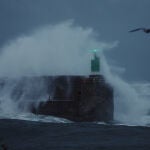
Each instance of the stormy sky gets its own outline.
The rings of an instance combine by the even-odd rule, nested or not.
[[[133,81],[150,81],[150,71],[149,67],[150,61],[150,34],[146,34],[142,32],[129,33],[128,31],[135,28],[144,27],[150,28],[150,0],[0,0],[0,47],[6,44],[11,40],[19,36],[29,34],[33,30],[39,27],[50,24],[55,24],[69,19],[73,19],[75,24],[84,27],[92,27],[99,36],[97,38],[100,40],[110,42],[119,41],[119,45],[111,51],[106,52],[106,56],[111,64],[125,68],[125,72],[122,75],[125,79]]]

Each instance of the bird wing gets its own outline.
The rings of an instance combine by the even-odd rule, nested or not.
[[[131,32],[135,32],[140,30],[144,30],[146,28],[138,28],[136,29],[128,31]]]

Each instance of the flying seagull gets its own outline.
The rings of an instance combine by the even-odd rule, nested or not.
[[[135,29],[128,32],[134,32],[142,30],[142,31],[146,33],[150,33],[150,29],[146,28],[139,28]]]

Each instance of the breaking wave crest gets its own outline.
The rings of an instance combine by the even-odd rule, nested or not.
[[[115,95],[114,101],[115,105],[115,112],[114,116],[116,120],[123,124],[146,125],[150,123],[150,121],[148,113],[150,109],[150,105],[149,96],[150,87],[148,83],[140,84],[131,84],[126,82],[121,79],[117,73],[112,69],[115,67],[107,63],[107,57],[105,57],[105,50],[114,48],[118,45],[117,41],[110,43],[102,42],[97,39],[97,36],[91,28],[83,28],[79,26],[75,26],[72,21],[68,21],[55,25],[50,25],[36,30],[28,36],[23,36],[16,39],[10,42],[1,49],[0,62],[0,118],[23,119],[37,121],[60,122],[69,122],[64,119],[59,119],[54,117],[38,116],[32,115],[29,111],[30,106],[34,99],[36,99],[37,106],[40,100],[46,100],[48,95],[46,94],[45,87],[45,83],[41,80],[34,82],[34,79],[30,81],[26,81],[25,78],[27,76],[34,77],[32,76],[63,75],[90,75],[90,59],[91,55],[88,50],[95,48],[100,49],[99,54],[101,58],[101,72],[105,77],[107,81],[113,86]],[[33,99],[28,99],[28,95],[32,94]],[[19,88],[19,94],[17,88]]]

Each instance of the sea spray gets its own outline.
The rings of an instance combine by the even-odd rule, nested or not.
[[[102,49],[111,48],[117,45],[117,42],[107,43],[96,40],[96,35],[91,28],[83,28],[78,26],[74,26],[72,21],[67,21],[62,23],[51,26],[51,25],[33,31],[30,35],[26,36],[18,37],[17,39],[10,41],[8,45],[6,45],[2,48],[2,52],[0,56],[0,78],[6,77],[10,80],[10,78],[14,78],[19,80],[20,78],[27,77],[40,76],[44,76],[53,75],[51,76],[60,75],[90,75],[90,55],[89,50],[94,47],[98,47]],[[26,110],[26,105],[32,100],[27,100],[24,95],[28,95],[28,90],[31,93],[35,93],[34,88],[38,93],[38,87],[42,91],[40,87],[44,87],[41,83],[37,83],[37,87],[32,87],[29,83],[24,83],[24,86],[20,87],[22,90],[20,95],[14,103]],[[9,109],[12,105],[7,105],[8,98],[11,99],[12,92],[13,94],[17,85],[17,83],[22,84],[17,81],[14,85],[3,87],[6,89],[4,92],[2,91],[0,97],[4,95],[1,103],[5,102]],[[6,90],[11,87],[12,90]],[[13,108],[14,112],[16,111],[16,108]],[[35,83],[30,82],[34,85]],[[4,107],[1,108],[5,109]]]
[[[149,97],[145,96],[149,94],[148,92],[142,95],[143,91],[141,90],[137,91],[136,86],[134,86],[126,81],[120,78],[118,74],[114,73],[112,73],[111,68],[110,64],[109,66],[104,55],[102,54],[101,53],[101,58],[103,62],[102,64],[103,74],[106,78],[109,83],[113,86],[114,90],[114,107],[115,105],[114,112],[114,119],[122,123],[127,124],[145,125],[150,123],[150,118],[148,117],[148,113],[150,109],[150,104]],[[138,84],[140,88],[144,87],[145,84]],[[149,120],[144,120],[147,119]]]
[[[22,36],[14,40],[10,41],[8,45],[6,45],[2,48],[2,52],[0,56],[0,76],[2,80],[5,77],[19,79],[26,76],[30,76],[65,75],[90,75],[90,55],[89,50],[95,48],[101,49],[100,50],[99,54],[101,58],[102,75],[103,74],[107,81],[113,86],[115,95],[114,99],[115,107],[115,112],[114,119],[120,122],[127,124],[144,124],[149,121],[143,121],[147,114],[150,107],[150,103],[145,97],[139,96],[140,90],[138,93],[135,87],[121,79],[118,74],[112,73],[114,66],[108,64],[105,55],[105,50],[113,48],[118,45],[117,41],[110,43],[102,42],[98,40],[92,28],[83,28],[79,26],[74,26],[72,21],[67,21],[59,24],[46,26],[42,28],[36,30],[28,36]],[[38,85],[32,87],[31,85],[26,83],[22,91],[21,96],[14,100],[11,96],[17,85],[18,81],[13,83],[9,84],[10,80],[8,80],[3,88],[1,88],[0,95],[0,108],[1,114],[18,114],[18,111],[27,112],[27,107],[31,103],[32,99],[28,100],[26,96],[30,93],[34,93],[43,91],[44,94],[34,100],[39,101],[42,99],[48,99],[42,82],[38,83]],[[21,105],[21,109],[19,109]]]

